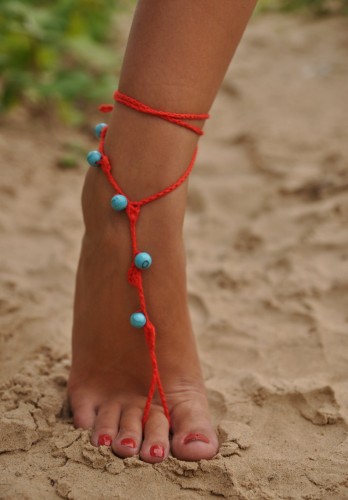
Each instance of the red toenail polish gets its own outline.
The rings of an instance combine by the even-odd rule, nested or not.
[[[164,450],[163,446],[159,445],[152,445],[150,449],[150,455],[153,457],[163,458],[164,456]]]
[[[98,441],[98,445],[106,446],[110,446],[112,442],[112,439],[110,435],[106,434],[103,434],[99,436]]]
[[[201,441],[205,443],[209,443],[209,439],[204,435],[199,433],[191,433],[187,435],[184,440],[184,444],[187,444],[194,441]]]
[[[135,448],[136,446],[136,445],[135,441],[131,438],[125,438],[121,441],[121,445],[127,447],[131,448]]]

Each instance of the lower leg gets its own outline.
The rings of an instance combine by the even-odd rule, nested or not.
[[[169,453],[168,426],[161,407],[155,402],[142,436],[141,417],[151,374],[144,337],[128,325],[129,314],[134,311],[138,303],[135,291],[127,284],[126,273],[131,255],[128,224],[125,218],[117,218],[108,207],[112,192],[101,172],[91,169],[87,175],[83,197],[83,204],[86,229],[77,279],[73,340],[73,362],[69,385],[69,393],[76,425],[94,428],[92,440],[96,445],[100,435],[110,434],[115,452],[121,456],[129,456],[139,451],[145,461],[159,461]],[[119,88],[123,92],[155,108],[177,112],[204,113],[209,109],[254,6],[254,0],[212,2],[208,0],[186,1],[140,0],[136,11],[124,61]],[[207,404],[187,306],[184,251],[182,239],[182,226],[185,208],[187,187],[186,183],[169,195],[144,208],[138,226],[139,245],[151,253],[156,263],[144,277],[149,314],[157,328],[157,353],[160,371],[170,410],[173,429],[172,452],[179,458],[191,460],[211,457],[217,452],[217,440],[210,423]],[[131,199],[140,199],[161,189],[177,179],[190,162],[197,140],[191,132],[116,104],[107,133],[105,150],[110,159],[114,176]]]
[[[209,110],[253,9],[256,0],[223,0],[216,2],[209,0],[170,0],[140,0],[134,18],[121,73],[119,90],[155,108],[177,112],[204,113]],[[149,191],[163,188],[163,182],[168,183],[176,179],[181,168],[188,164],[198,137],[188,131],[145,115],[140,115],[120,105],[116,105],[109,128],[106,146],[114,165],[115,173],[121,182],[128,185],[130,195],[142,197],[147,194],[139,184],[145,183]]]

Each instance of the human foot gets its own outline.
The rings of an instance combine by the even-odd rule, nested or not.
[[[177,458],[187,460],[209,459],[216,454],[218,447],[217,438],[210,421],[208,407],[188,311],[185,279],[185,259],[181,231],[186,198],[186,185],[182,186],[169,195],[143,208],[137,227],[139,246],[152,255],[154,263],[143,275],[149,314],[157,329],[157,355],[160,372],[170,412],[173,437],[169,443],[169,427],[158,398],[155,398],[143,434],[141,421],[151,376],[151,366],[142,330],[137,330],[129,325],[129,316],[139,306],[136,291],[128,284],[127,275],[131,253],[128,221],[125,214],[113,212],[109,205],[113,193],[100,170],[90,169],[87,175],[83,197],[83,206],[86,228],[77,277],[73,335],[73,360],[68,389],[76,427],[92,428],[92,443],[108,445],[112,440],[112,447],[117,456],[128,457],[139,453],[142,459],[151,463],[160,462],[168,456],[170,449]]]

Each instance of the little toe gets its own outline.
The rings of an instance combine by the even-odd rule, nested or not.
[[[89,429],[93,428],[95,422],[96,416],[96,407],[91,403],[91,399],[80,398],[76,397],[70,399],[70,405],[72,410],[73,416],[73,420],[75,428]]]
[[[139,451],[142,440],[142,409],[134,406],[123,410],[121,415],[118,434],[114,440],[112,446],[115,454],[122,458],[130,457],[136,455]]]
[[[162,461],[167,458],[170,450],[169,437],[169,423],[162,409],[153,408],[145,425],[144,434],[144,440],[140,452],[140,458],[149,463],[157,463]]]
[[[216,434],[210,422],[209,417],[205,415],[204,411],[198,412],[192,409],[180,407],[177,412],[173,412],[173,425],[174,431],[171,446],[172,453],[176,458],[187,461],[197,461],[203,459],[211,459],[217,454],[219,445]]]
[[[91,438],[91,443],[95,446],[110,446],[117,433],[119,424],[120,416],[121,411],[119,403],[108,403],[106,404],[102,404],[98,409],[97,415],[95,421],[94,427]]]

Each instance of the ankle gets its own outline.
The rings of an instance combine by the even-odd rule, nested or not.
[[[105,141],[105,152],[110,161],[113,175],[127,194],[131,200],[138,200],[161,190],[176,181],[189,165],[197,143],[197,136],[180,127],[174,127],[171,123],[138,113],[117,104],[112,114]]]

